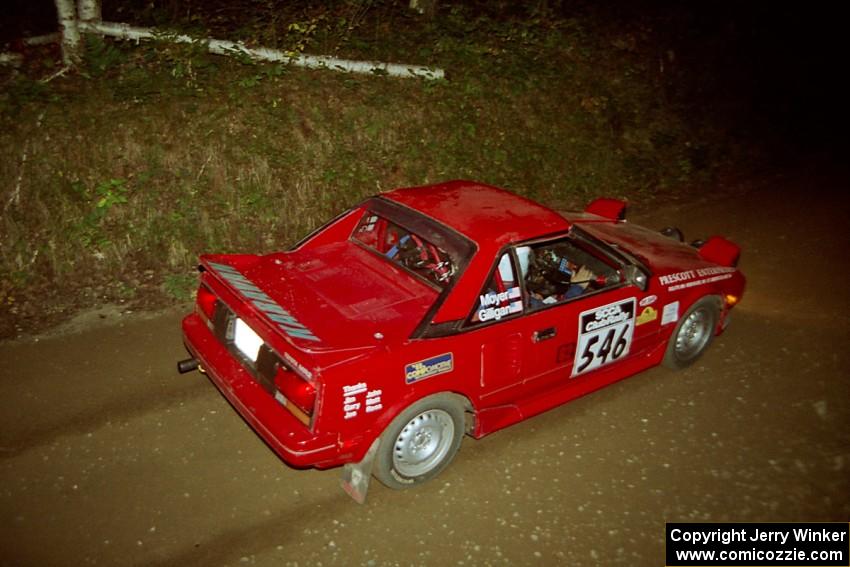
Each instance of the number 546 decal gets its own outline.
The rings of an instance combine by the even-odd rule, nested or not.
[[[579,326],[578,341],[572,373],[573,377],[590,371],[623,358],[628,354],[634,332],[635,298],[624,300],[582,312],[579,316]]]

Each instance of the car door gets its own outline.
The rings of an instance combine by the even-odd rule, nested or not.
[[[549,388],[563,388],[564,381],[592,376],[597,370],[608,368],[639,353],[647,341],[640,340],[647,330],[637,325],[638,306],[644,295],[640,289],[627,283],[622,274],[622,265],[618,265],[587,243],[566,237],[520,245],[515,250],[523,290],[526,328],[522,363],[526,396],[535,396]]]
[[[524,315],[525,310],[521,287],[512,253],[509,249],[500,255],[478,297],[465,326],[472,340],[480,345],[481,371],[479,384],[482,398],[489,404],[498,404],[500,400],[510,398],[512,390],[522,384],[523,378]]]
[[[527,376],[525,381],[530,384],[536,380],[576,378],[608,365],[616,363],[634,354],[636,297],[633,288],[629,286],[604,291],[584,297],[579,297],[528,316],[535,324],[525,347],[523,361]]]
[[[638,353],[647,341],[641,341],[646,329],[639,328],[638,306],[644,293],[635,286],[625,284],[621,267],[592,249],[567,237],[556,239],[534,242],[513,247],[501,254],[479,296],[465,327],[480,345],[481,367],[480,383],[481,397],[489,404],[510,403],[537,396],[549,389],[564,387],[564,381],[591,375],[599,369],[606,368]]]

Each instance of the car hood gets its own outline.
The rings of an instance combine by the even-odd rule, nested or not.
[[[300,349],[310,351],[332,351],[367,348],[402,340],[410,336],[439,294],[436,290],[377,255],[349,241],[314,247],[309,250],[250,257],[221,255],[202,257],[205,267],[215,272],[219,279],[275,327],[280,328],[289,341]]]
[[[600,222],[577,220],[573,223],[584,231],[618,249],[623,250],[643,263],[656,276],[677,272],[714,266],[714,264],[702,258],[694,247],[646,228],[626,222]]]

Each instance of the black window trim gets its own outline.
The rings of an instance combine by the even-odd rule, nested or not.
[[[455,334],[462,321],[450,321],[434,324],[433,319],[464,273],[478,250],[476,243],[464,235],[417,210],[379,195],[366,199],[356,206],[381,216],[403,228],[422,237],[441,248],[457,262],[452,279],[442,288],[421,276],[402,267],[398,268],[426,282],[436,290],[439,294],[412,333],[410,339],[435,338]],[[350,240],[377,254],[378,253],[353,237],[353,230]]]
[[[378,196],[366,199],[354,208],[362,208],[362,214],[349,237],[350,241],[386,261],[387,257],[355,237],[355,233],[365,215],[370,213],[378,216],[413,234],[423,238],[431,244],[436,245],[456,263],[452,279],[443,286],[393,261],[387,262],[404,273],[411,275],[441,294],[456,283],[459,275],[464,271],[475,251],[474,243],[461,234],[414,210]]]
[[[555,303],[533,308],[529,305],[525,279],[520,272],[520,266],[516,249],[522,246],[529,246],[571,238],[581,241],[592,249],[597,251],[615,266],[616,271],[621,274],[624,267],[634,263],[610,248],[607,244],[581,231],[576,231],[574,226],[569,231],[547,235],[523,241],[511,243],[500,249],[483,285],[486,286],[498,266],[502,256],[506,251],[510,253],[516,275],[519,279],[523,301],[523,310],[518,313],[487,322],[473,322],[472,318],[477,308],[475,304],[456,331],[460,333],[480,329],[496,324],[563,306],[573,302],[626,286],[628,282],[624,279],[615,284]],[[588,251],[592,255],[598,255]]]
[[[622,269],[629,265],[633,265],[644,272],[649,278],[651,275],[651,271],[646,265],[628,251],[614,246],[580,229],[580,227],[573,225],[569,232],[578,238],[593,246],[605,255]]]
[[[478,308],[474,302],[469,314],[464,318],[459,330],[463,331],[482,328],[497,323],[518,318],[527,312],[527,306],[525,302],[525,286],[524,281],[520,278],[518,258],[515,251],[516,246],[512,243],[504,246],[500,249],[480,291],[485,287],[499,268],[502,256],[507,253],[510,257],[515,276],[519,285],[523,303],[523,310],[515,314],[510,314],[506,316],[486,322],[477,321],[471,321]],[[477,295],[480,297],[481,293]]]
[[[510,252],[513,264],[518,277],[523,299],[523,310],[519,313],[484,323],[472,323],[471,318],[476,308],[475,303],[465,318],[436,324],[429,323],[454,286],[454,282],[446,288],[413,334],[411,338],[438,338],[475,331],[518,318],[543,312],[550,309],[559,307],[603,293],[632,285],[623,275],[624,269],[628,266],[635,266],[650,277],[651,271],[642,262],[627,252],[618,249],[573,225],[567,231],[548,234],[522,241],[507,244],[499,250],[492,266],[482,286],[486,286],[493,273],[498,267],[498,262],[506,251]],[[537,244],[567,238],[574,238],[599,253],[612,265],[621,276],[621,282],[564,301],[532,309],[527,304],[528,295],[524,279],[519,272],[520,266],[516,250],[520,246]]]

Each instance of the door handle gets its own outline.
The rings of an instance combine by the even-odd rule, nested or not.
[[[547,328],[535,331],[532,336],[534,342],[540,342],[545,340],[550,339],[555,337],[557,333],[556,327]]]

